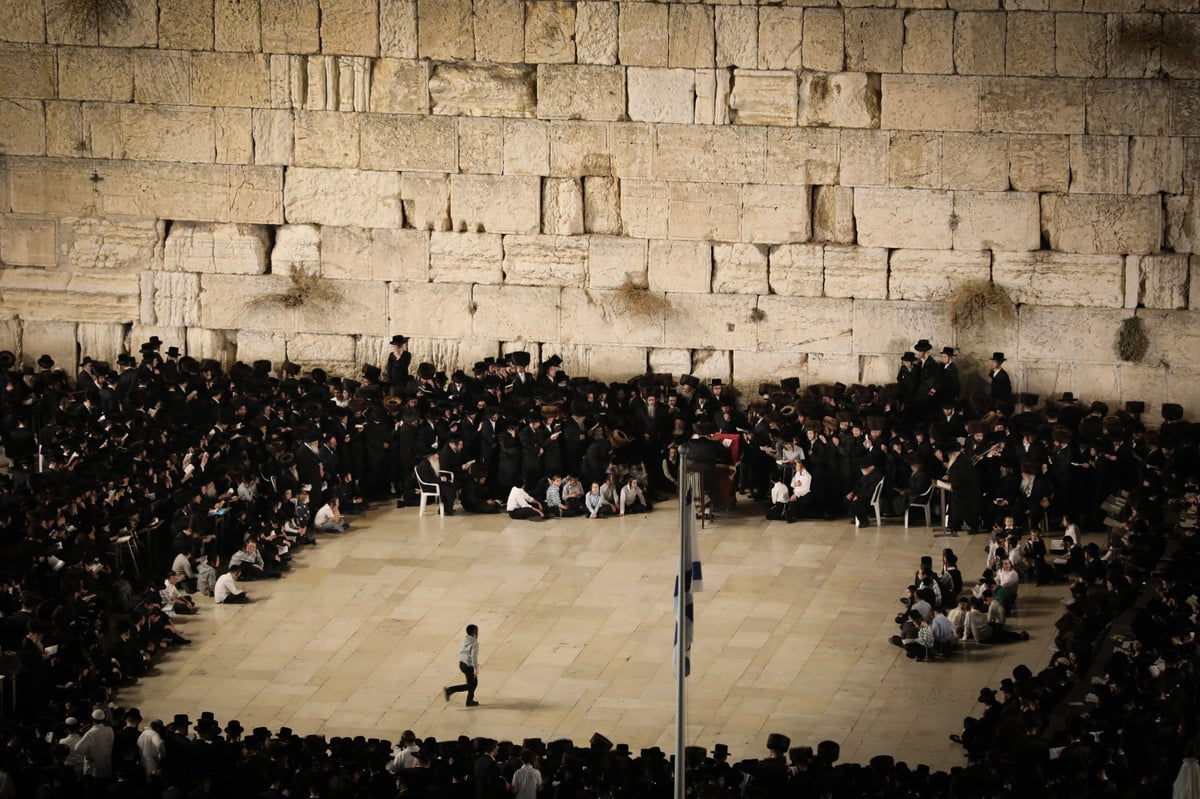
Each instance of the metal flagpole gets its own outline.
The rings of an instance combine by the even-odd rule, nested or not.
[[[686,671],[690,633],[687,629],[687,617],[688,581],[691,575],[692,559],[687,514],[692,512],[691,503],[686,501],[690,492],[687,468],[689,450],[685,445],[679,449],[678,485],[679,491],[679,530],[680,536],[678,576],[676,669],[676,733],[674,799],[684,799],[685,793],[686,701]]]

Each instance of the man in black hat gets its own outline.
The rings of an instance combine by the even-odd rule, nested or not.
[[[941,385],[941,365],[930,356],[933,346],[927,339],[921,339],[913,346],[918,361],[914,368],[918,375],[918,384],[914,402],[915,415],[919,418],[927,418],[936,403]]]
[[[951,485],[950,507],[948,530],[952,535],[957,535],[965,523],[970,534],[979,532],[979,520],[982,504],[982,495],[977,472],[970,458],[964,457],[961,446],[954,440],[944,445],[942,452],[947,459],[947,478]]]
[[[386,381],[393,396],[398,396],[401,389],[406,388],[410,378],[409,372],[412,356],[408,349],[408,337],[396,333],[390,340],[391,350],[386,363]]]
[[[1005,360],[1005,353],[997,351],[992,354],[989,371],[990,379],[990,394],[993,409],[1005,409],[1011,405],[1013,397],[1013,390],[1010,377],[1003,367]]]
[[[955,348],[946,345],[941,352],[942,367],[941,372],[941,385],[939,389],[939,396],[944,400],[948,398],[957,401],[960,396],[961,385],[957,366],[954,360],[955,356]]]

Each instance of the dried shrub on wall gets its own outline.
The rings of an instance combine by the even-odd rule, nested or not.
[[[58,9],[63,18],[78,27],[82,28],[121,23],[128,19],[132,11],[130,0],[60,0]]]
[[[966,327],[982,324],[990,317],[1006,322],[1016,321],[1016,306],[1006,291],[989,280],[979,279],[964,281],[950,291],[945,300],[946,318],[951,325]]]
[[[645,317],[655,317],[669,312],[670,304],[664,296],[635,283],[628,276],[618,289],[616,300],[618,308],[623,312],[634,316]]]
[[[1122,361],[1131,362],[1140,361],[1145,355],[1149,347],[1149,338],[1142,319],[1137,317],[1129,317],[1123,320],[1118,330],[1114,347],[1115,352]]]
[[[333,283],[319,275],[299,267],[292,267],[289,277],[290,284],[287,290],[260,295],[247,303],[251,309],[274,308],[292,308],[309,307],[320,311],[327,310],[341,303],[343,296],[341,290]]]

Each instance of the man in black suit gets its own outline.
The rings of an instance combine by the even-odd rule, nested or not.
[[[957,366],[954,360],[956,350],[952,347],[947,346],[942,349],[941,386],[938,392],[944,402],[948,399],[956,401],[960,398],[961,384]]]
[[[965,524],[972,535],[978,532],[982,498],[978,475],[970,458],[963,456],[962,449],[955,441],[944,446],[943,451],[948,458],[948,478],[951,485],[950,510],[948,529],[955,536]]]
[[[445,515],[454,515],[453,507],[459,486],[464,478],[462,455],[465,440],[459,435],[450,435],[449,441],[438,451],[438,470],[450,473],[435,475],[440,482],[441,499],[444,507]]]
[[[942,366],[930,356],[932,345],[927,339],[921,339],[914,346],[918,362],[914,368],[918,375],[916,393],[914,399],[914,411],[916,416],[920,418],[927,418],[940,397],[939,392],[941,386]]]
[[[501,776],[499,766],[495,758],[499,747],[495,740],[484,738],[479,741],[480,754],[474,762],[473,771],[474,795],[475,799],[501,799],[507,795],[509,791],[508,783]]]
[[[1005,356],[1003,352],[994,352],[991,357],[989,373],[991,381],[990,386],[990,396],[993,409],[1007,408],[1011,405],[1013,398],[1013,391],[1010,377],[1003,367]]]
[[[408,337],[398,334],[393,336],[390,342],[392,350],[388,357],[386,365],[386,380],[392,396],[399,396],[400,391],[406,387],[410,380],[409,369],[412,357],[408,349]]]
[[[873,519],[871,502],[876,488],[883,479],[883,473],[869,460],[864,460],[861,466],[861,475],[854,489],[846,497],[850,504],[850,510],[856,525],[860,527],[871,526]]]

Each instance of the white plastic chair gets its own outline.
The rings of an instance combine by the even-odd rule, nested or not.
[[[932,522],[931,509],[933,498],[934,486],[932,482],[925,492],[913,498],[906,509],[904,516],[904,524],[907,529],[910,525],[910,512],[915,509],[919,509],[923,511],[925,519],[925,525],[930,526]]]
[[[876,526],[882,527],[882,513],[881,506],[882,502],[881,498],[885,480],[881,479],[876,485],[873,491],[869,506],[874,509]],[[860,526],[859,522],[856,515],[854,522],[856,527]]]
[[[414,467],[414,472],[419,488],[419,515],[424,515],[427,500],[432,497],[437,507],[438,515],[444,515],[444,507],[440,499],[440,482],[427,482],[422,477],[418,467]],[[452,482],[454,478],[453,473],[441,469],[438,473],[439,477],[444,475]]]

